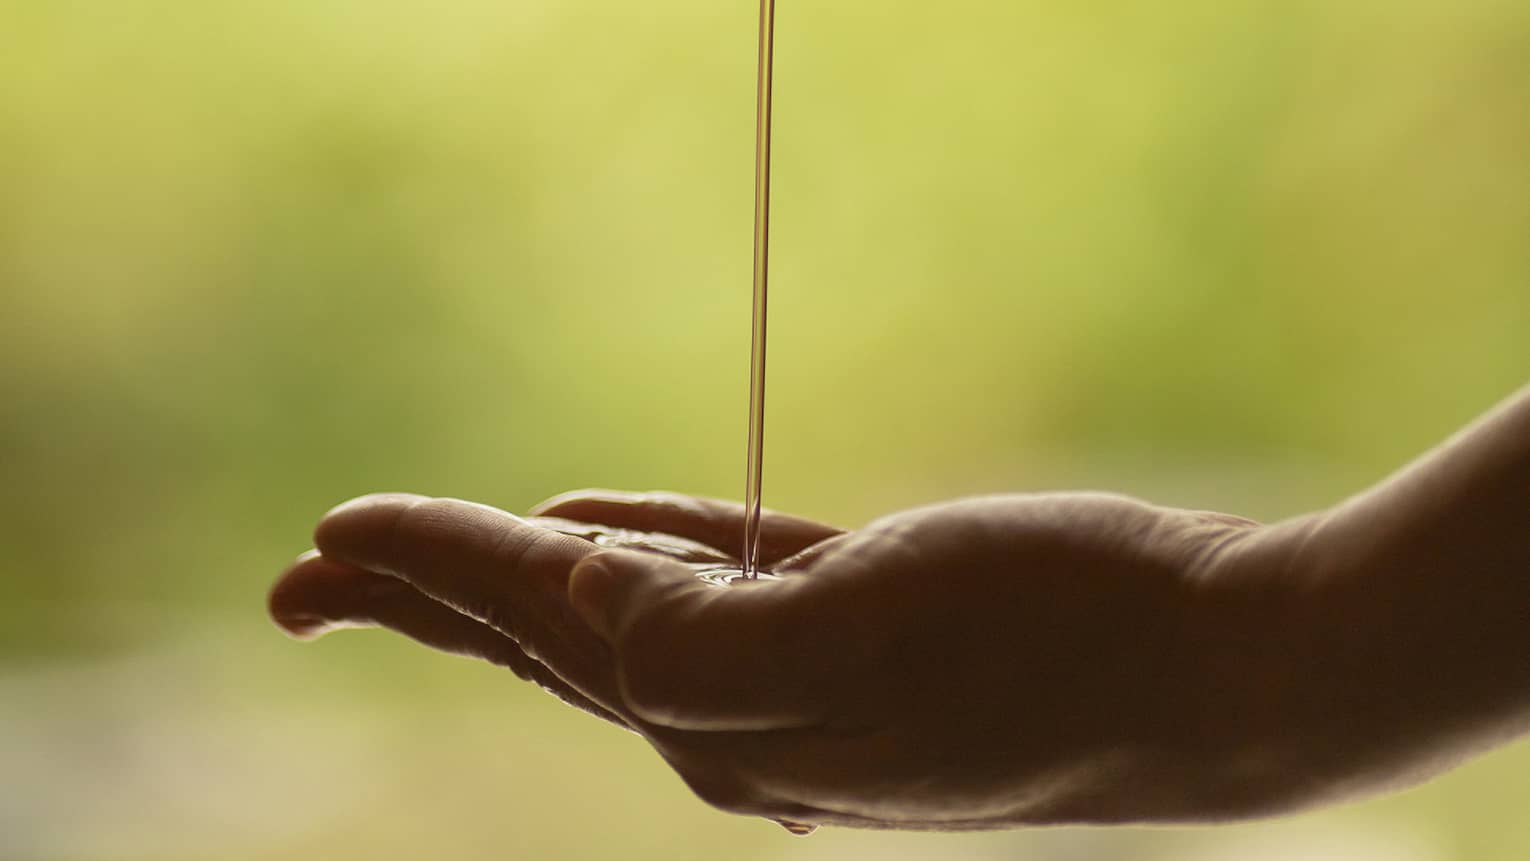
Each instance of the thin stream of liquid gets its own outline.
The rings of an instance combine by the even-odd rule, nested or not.
[[[695,572],[698,578],[714,586],[727,587],[741,580],[776,579],[774,574],[759,571],[759,558],[766,354],[766,331],[768,280],[774,8],[774,0],[761,0],[760,12],[757,90],[753,284],[753,295],[746,490],[746,506],[741,570],[703,566]],[[815,832],[818,826],[777,818],[778,824],[793,835],[806,836]]]
[[[769,231],[774,9],[774,0],[761,0],[757,81],[757,111],[754,230],[753,287],[749,420],[745,501],[746,507],[742,560],[744,576],[752,580],[759,572],[759,533],[763,455]]]

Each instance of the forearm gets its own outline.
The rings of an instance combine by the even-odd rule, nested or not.
[[[1298,708],[1306,711],[1301,723],[1332,748],[1327,753],[1345,777],[1363,782],[1410,782],[1530,729],[1530,389],[1525,390],[1377,487],[1324,514],[1290,524],[1290,577],[1315,608],[1298,649],[1316,694]]]

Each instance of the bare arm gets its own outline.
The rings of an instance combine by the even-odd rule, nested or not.
[[[1304,737],[1306,763],[1325,784],[1322,795],[1342,796],[1413,783],[1530,730],[1530,391],[1529,387],[1384,482],[1326,512],[1271,526],[1239,550],[1255,562],[1244,570],[1280,572],[1302,607],[1284,645],[1294,663],[1283,710],[1292,737]]]

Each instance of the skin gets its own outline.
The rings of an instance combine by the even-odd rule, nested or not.
[[[728,811],[796,823],[939,830],[1070,823],[1205,822],[1267,816],[1410,785],[1530,730],[1530,389],[1378,486],[1331,509],[1271,525],[1100,493],[1004,495],[959,500],[889,515],[853,532],[770,511],[764,515],[762,560],[778,577],[721,588],[698,581],[696,571],[733,557],[742,529],[742,505],[673,494],[582,490],[542,503],[528,520],[479,504],[396,493],[360,497],[329,512],[317,526],[314,550],[285,571],[269,596],[272,618],[299,639],[346,627],[384,626],[434,648],[500,664],[576,707],[644,737],[704,801]]]

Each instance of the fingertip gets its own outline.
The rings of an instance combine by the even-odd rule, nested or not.
[[[382,534],[409,509],[426,501],[430,498],[419,494],[395,492],[379,492],[360,496],[336,505],[323,515],[316,526],[313,538],[316,546],[320,551],[343,550],[355,541],[358,536],[370,536]]]
[[[387,601],[408,590],[408,585],[392,577],[372,573],[326,558],[314,549],[299,556],[268,590],[266,605],[268,615],[275,625],[293,639],[310,641],[338,628],[364,626],[366,622],[362,608],[380,601]]]
[[[293,598],[293,594],[300,571],[320,557],[318,550],[309,550],[300,555],[286,567],[267,591],[266,604],[268,614],[274,619],[288,614]]]
[[[561,493],[542,501],[528,509],[528,515],[535,516],[545,515],[551,512],[576,508],[584,504],[605,505],[630,505],[639,503],[644,500],[645,494],[602,488],[585,488]]]
[[[301,641],[312,641],[326,632],[326,620],[303,606],[302,601],[304,586],[300,575],[295,576],[309,561],[319,558],[317,550],[304,553],[269,589],[266,598],[266,608],[268,616],[277,627],[290,638]]]
[[[278,628],[283,633],[289,638],[301,642],[311,642],[321,637],[334,628],[328,620],[315,616],[303,614],[283,616],[272,615],[272,620]]]
[[[300,555],[289,565],[272,585],[266,594],[266,608],[268,616],[277,627],[290,637],[299,640],[310,640],[320,636],[323,619],[311,612],[304,604],[304,594],[308,591],[307,582],[312,576],[307,573],[313,568],[324,564],[318,550],[312,549]]]

